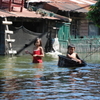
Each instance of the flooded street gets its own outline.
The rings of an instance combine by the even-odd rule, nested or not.
[[[88,57],[85,59],[87,63],[87,65],[82,67],[72,68],[61,68],[57,66],[58,59],[54,59],[46,56],[44,59],[43,65],[40,64],[36,65],[31,63],[32,59],[31,56],[27,55],[16,57],[0,56],[0,100],[100,100],[100,58],[99,54],[95,54],[90,57]]]

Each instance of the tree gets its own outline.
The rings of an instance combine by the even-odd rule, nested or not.
[[[99,27],[100,27],[100,0],[98,0],[96,4],[95,5],[91,5],[90,8],[89,12],[87,14],[87,18],[92,21]]]

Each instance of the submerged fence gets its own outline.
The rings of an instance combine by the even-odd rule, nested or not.
[[[76,48],[76,51],[81,53],[94,52],[100,52],[100,37],[99,36],[95,37],[97,36],[93,37],[90,38],[88,37],[80,38],[76,38],[72,37],[68,40],[64,41],[65,40],[59,40],[60,46],[59,50],[61,51],[59,52],[66,53],[67,49],[67,46],[70,44],[74,44]]]

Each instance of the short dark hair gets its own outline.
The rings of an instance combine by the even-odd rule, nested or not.
[[[74,48],[76,47],[72,44],[71,44],[70,45],[69,44],[67,48],[69,49],[70,48]]]

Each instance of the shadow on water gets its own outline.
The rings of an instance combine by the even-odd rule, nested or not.
[[[94,61],[94,57],[98,57],[95,55],[94,56],[90,58],[92,59],[88,58],[86,59],[87,65],[83,67],[65,68],[60,68],[57,66],[57,62],[58,60],[51,57],[46,56],[43,60],[44,60],[44,63],[42,64],[31,64],[32,58],[31,56],[23,55],[25,56],[13,57],[6,57],[0,56],[0,100],[50,100],[48,99],[55,100],[99,100],[100,98],[100,66],[99,55],[97,60],[97,58],[95,58],[95,64]],[[92,62],[93,60],[93,64]]]

